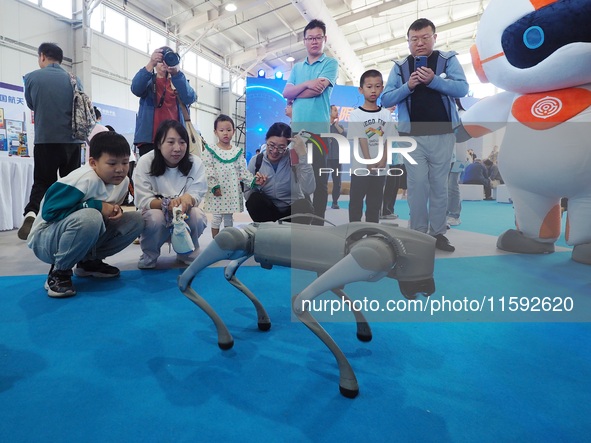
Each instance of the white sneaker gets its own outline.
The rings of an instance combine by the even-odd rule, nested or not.
[[[153,262],[146,261],[142,255],[139,260],[137,265],[138,269],[154,269],[156,266],[156,260],[152,261]]]
[[[457,226],[461,224],[461,222],[460,218],[448,217],[447,218],[447,224],[451,226]]]

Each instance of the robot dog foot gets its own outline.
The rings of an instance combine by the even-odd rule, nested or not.
[[[589,265],[591,265],[591,242],[586,244],[581,244],[574,246],[572,254],[572,259],[577,262]]]
[[[540,254],[553,253],[555,250],[553,243],[543,243],[530,238],[525,237],[520,231],[509,229],[499,237],[497,241],[497,248],[508,252],[532,254]]]

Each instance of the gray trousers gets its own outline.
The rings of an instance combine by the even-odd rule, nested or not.
[[[460,218],[461,208],[461,199],[459,187],[460,172],[450,172],[448,179],[448,205],[447,216],[458,219]]]
[[[164,214],[161,209],[149,209],[141,211],[145,226],[140,238],[140,244],[142,251],[142,255],[144,262],[149,263],[156,261],[160,255],[160,251],[163,244],[171,239],[171,227],[166,227]],[[207,217],[201,209],[193,207],[189,213],[189,218],[185,220],[191,231],[191,237],[195,247],[193,254],[197,254],[199,246],[199,238],[207,226]]]
[[[409,228],[435,236],[446,232],[446,219],[448,196],[447,186],[452,154],[455,143],[455,135],[451,133],[438,135],[420,136],[412,136],[417,143],[417,148],[409,155],[418,163],[414,165],[410,164],[406,158],[404,159],[407,173],[407,182],[408,190],[407,199],[410,211],[410,219]]]
[[[83,208],[71,214],[62,220],[42,226],[35,234],[29,246],[39,259],[54,266],[58,270],[70,270],[80,261],[98,259],[102,260],[119,252],[128,246],[143,230],[143,221],[140,213],[133,211],[124,212],[122,218],[117,221],[106,221],[98,210],[91,208]]]

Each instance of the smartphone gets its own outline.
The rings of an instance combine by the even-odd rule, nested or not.
[[[427,56],[416,56],[414,62],[415,60],[415,71],[419,69],[421,67],[427,67]]]
[[[299,164],[299,157],[295,149],[291,148],[289,150],[290,160],[290,164],[293,166]]]
[[[299,157],[297,153],[293,147],[293,142],[291,142],[288,147],[290,157],[291,165],[297,165],[299,162]],[[297,134],[293,134],[299,136],[304,139],[304,143],[306,143],[312,136],[312,134],[304,130],[300,130]]]

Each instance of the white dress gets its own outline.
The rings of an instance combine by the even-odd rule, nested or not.
[[[250,188],[253,180],[253,175],[248,171],[244,155],[242,148],[231,146],[229,150],[222,149],[215,145],[213,146],[206,146],[202,154],[202,159],[205,165],[208,185],[204,208],[206,212],[217,214],[229,214],[237,212],[242,212],[244,209],[244,201],[243,192],[240,183],[243,183],[245,189]],[[216,197],[212,191],[219,186],[222,196]]]

